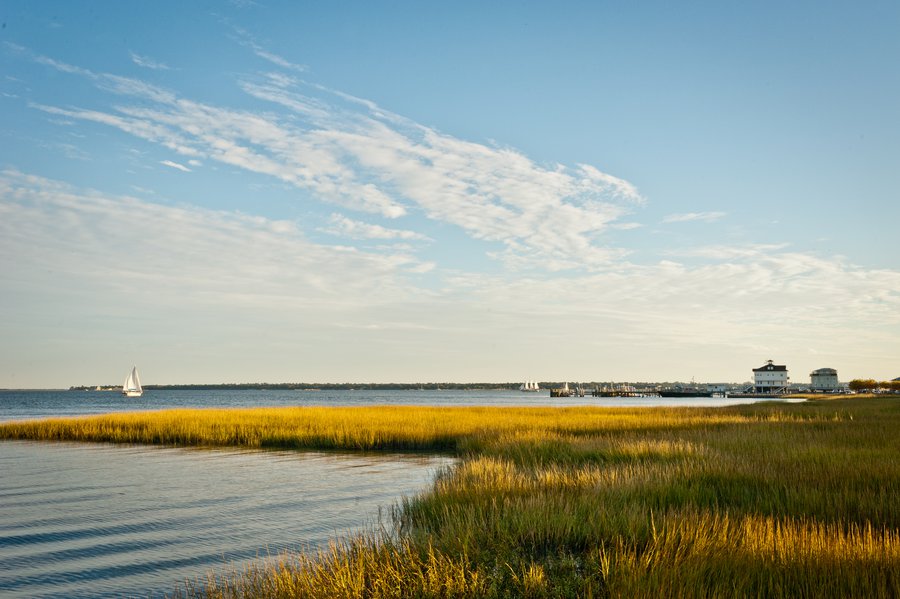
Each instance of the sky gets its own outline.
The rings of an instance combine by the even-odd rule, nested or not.
[[[265,0],[133,3],[6,0],[0,14],[0,388],[47,388],[116,383],[136,364],[146,384],[267,382],[746,381],[768,359],[787,365],[793,382],[804,383],[816,368],[836,368],[841,379],[900,377],[900,68],[900,5],[896,2],[276,2]]]

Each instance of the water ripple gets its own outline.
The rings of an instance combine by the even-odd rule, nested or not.
[[[323,546],[330,538],[375,522],[380,510],[393,504],[403,494],[412,494],[427,486],[446,459],[396,456],[383,457],[287,452],[205,450],[56,443],[4,442],[0,446],[0,593],[4,597],[152,597],[173,592],[180,582],[201,579],[212,569],[239,568],[253,559],[293,548]]]

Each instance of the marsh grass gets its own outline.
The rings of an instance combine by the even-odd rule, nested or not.
[[[658,411],[568,408],[437,408],[401,406],[387,407],[207,409],[187,409],[15,422],[0,425],[0,438],[158,444],[192,446],[237,446],[254,448],[305,449],[450,451],[461,453],[480,451],[500,436],[515,443],[521,437],[557,444],[556,453],[567,449],[566,437],[592,436],[605,431],[639,431],[691,426],[695,423],[733,423],[753,420],[752,416],[731,415],[715,411],[689,412],[662,409]]]
[[[323,552],[290,556],[187,587],[179,594],[191,597],[690,597],[790,596],[795,597],[900,596],[900,400],[856,397],[711,409],[489,408],[316,408],[233,410],[184,410],[4,424],[0,428],[0,438],[61,439],[113,442],[323,449],[451,452],[461,459],[439,475],[428,492],[403,500],[394,510],[394,529],[342,541]]]

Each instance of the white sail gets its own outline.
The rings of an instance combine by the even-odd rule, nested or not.
[[[135,366],[126,378],[122,391],[123,395],[131,397],[137,397],[142,395],[142,388],[137,370]]]
[[[536,381],[525,381],[519,388],[520,391],[527,392],[538,391],[539,387]]]

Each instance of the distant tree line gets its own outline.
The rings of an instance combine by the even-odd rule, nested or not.
[[[278,383],[258,382],[258,383],[188,384],[143,384],[143,390],[304,390],[308,391],[327,390],[456,390],[518,390],[522,382],[488,383],[465,383],[443,382],[410,383]],[[543,381],[538,383],[541,388],[545,390],[564,387],[565,381]],[[589,389],[615,383],[608,382],[576,382],[569,381],[570,385],[574,384]],[[632,383],[633,386],[644,388],[653,388],[681,383]],[[92,391],[98,387],[92,385],[71,386],[69,390]],[[121,385],[100,385],[101,390],[113,390],[121,387]]]
[[[853,379],[848,385],[850,390],[856,392],[883,392],[900,393],[900,381],[896,380],[890,381],[883,381],[879,382],[873,379]]]
[[[518,388],[517,384],[507,383],[373,383],[241,383],[237,384],[199,384],[177,385],[145,385],[143,389],[178,390],[342,390],[423,390],[460,389],[467,390],[478,389],[493,390]]]
[[[457,390],[511,390],[519,388],[520,383],[403,383],[262,383],[190,384],[173,384],[169,385],[153,384],[142,385],[144,390],[306,390],[310,391],[321,390],[440,390],[444,389]],[[69,389],[82,391],[95,390],[97,386],[73,386]],[[121,387],[121,385],[100,386],[105,389]]]

